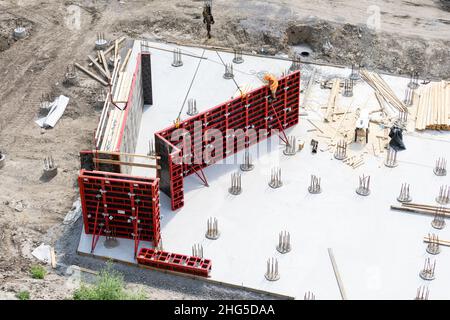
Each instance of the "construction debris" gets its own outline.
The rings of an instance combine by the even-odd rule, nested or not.
[[[33,250],[31,254],[38,260],[48,264],[51,264],[52,261],[51,252],[52,247],[43,243],[42,244]]]
[[[63,95],[61,95],[55,99],[49,106],[49,110],[48,114],[44,117],[42,117],[35,121],[41,128],[53,128],[62,116],[68,104],[69,100],[69,98]]]
[[[372,87],[385,101],[400,112],[408,112],[406,105],[401,101],[398,98],[392,90],[382,78],[376,73],[368,71],[369,70],[362,69],[360,72],[362,79]]]

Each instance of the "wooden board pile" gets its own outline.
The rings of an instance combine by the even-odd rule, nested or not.
[[[399,99],[386,82],[381,78],[379,74],[363,69],[361,69],[360,72],[362,79],[374,89],[376,93],[377,93],[390,105],[396,109],[400,112],[408,112],[406,105]]]
[[[431,83],[422,87],[419,96],[419,100],[417,106],[416,122],[415,126],[416,130],[423,130],[427,129],[438,130],[450,130],[450,82],[443,81],[436,83]]]

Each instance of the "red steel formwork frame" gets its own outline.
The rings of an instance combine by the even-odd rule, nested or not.
[[[183,178],[195,173],[206,183],[206,179],[201,170],[210,165],[258,142],[257,137],[247,137],[244,146],[235,141],[233,151],[225,150],[219,157],[208,162],[198,160],[195,154],[202,154],[208,144],[203,138],[208,129],[217,129],[221,131],[226,139],[230,139],[224,135],[228,129],[241,130],[245,132],[251,128],[257,131],[266,130],[265,138],[270,137],[273,129],[277,129],[281,134],[280,138],[287,143],[284,130],[298,123],[299,119],[300,87],[300,72],[296,71],[280,79],[276,94],[277,98],[274,102],[269,100],[270,94],[269,87],[265,86],[258,88],[243,96],[235,98],[215,107],[180,122],[179,127],[188,131],[192,140],[190,154],[182,154],[182,150],[175,146],[171,141],[171,135],[178,127],[172,126],[155,133],[156,152],[162,157],[158,162],[162,169],[158,176],[161,180],[161,188],[171,199],[172,210],[180,209],[184,204],[183,189]],[[196,123],[201,123],[202,135],[195,136],[194,127]]]
[[[159,179],[131,176],[122,174],[99,171],[93,171],[81,170],[78,180],[82,205],[84,227],[85,233],[93,235],[91,249],[93,253],[100,236],[125,238],[134,240],[134,252],[136,256],[140,241],[151,241],[154,246],[158,245],[161,237],[160,232],[159,191]]]
[[[211,271],[212,265],[211,260],[166,252],[148,248],[141,248],[137,257],[138,264],[155,268],[190,274],[204,277],[208,277]]]

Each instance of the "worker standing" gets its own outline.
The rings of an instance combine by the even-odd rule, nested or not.
[[[276,93],[278,86],[278,81],[276,77],[273,75],[268,73],[264,75],[264,81],[268,83],[271,93],[273,100],[276,100]]]
[[[207,34],[209,40],[211,37],[211,25],[214,24],[214,19],[212,13],[211,7],[211,3],[210,1],[206,1],[203,8],[203,23],[206,24]]]

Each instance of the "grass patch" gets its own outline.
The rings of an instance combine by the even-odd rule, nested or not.
[[[21,291],[17,293],[16,294],[16,298],[20,300],[29,300],[30,298],[30,293],[27,291]]]
[[[39,265],[35,265],[31,267],[30,271],[32,278],[37,279],[44,279],[45,276],[47,272],[43,266]]]
[[[112,269],[111,265],[109,263],[108,266],[101,271],[94,285],[90,285],[82,283],[79,289],[74,292],[73,297],[74,300],[144,300],[148,299],[145,293],[141,291],[136,292],[132,292],[125,290],[125,285],[122,274]]]

